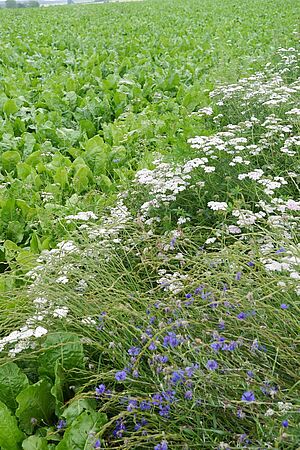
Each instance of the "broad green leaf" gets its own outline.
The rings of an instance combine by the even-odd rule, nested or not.
[[[6,200],[2,206],[1,217],[2,221],[6,223],[8,223],[12,221],[18,217],[16,209],[16,204],[15,199],[11,198],[10,198]]]
[[[23,272],[26,272],[30,270],[34,267],[36,266],[36,255],[32,251],[27,248],[20,248],[16,260],[18,264],[19,268],[21,268]]]
[[[3,106],[3,112],[8,115],[10,115],[14,114],[18,111],[18,107],[15,101],[11,99],[10,99],[6,101]]]
[[[49,250],[50,248],[51,240],[52,240],[51,236],[47,236],[49,237],[44,237],[44,238],[41,244],[41,250]]]
[[[97,154],[91,155],[88,156],[89,164],[93,164],[92,165],[91,167],[95,176],[99,175],[104,174],[107,172],[107,168],[109,157],[107,153],[102,152]]]
[[[36,151],[32,153],[26,158],[25,162],[29,165],[33,167],[37,166],[42,160],[42,152],[40,151]]]
[[[16,199],[16,205],[21,211],[22,217],[28,220],[35,216],[35,209],[30,207],[27,202],[21,199]]]
[[[101,175],[98,177],[97,184],[101,189],[102,191],[106,192],[110,192],[113,188],[113,184],[109,177],[108,177],[105,175]]]
[[[21,180],[25,180],[30,174],[34,169],[29,165],[25,163],[21,162],[20,161],[17,165],[17,172],[18,176]]]
[[[106,79],[103,80],[103,85],[104,89],[109,90],[111,90],[117,87],[117,79],[116,75],[112,74],[109,74]]]
[[[23,153],[24,157],[26,157],[33,152],[36,141],[34,135],[31,133],[24,132],[22,136],[23,142],[24,140]]]
[[[96,401],[93,399],[87,399],[84,398],[80,399],[76,399],[71,402],[67,408],[63,411],[62,415],[66,420],[68,427],[83,411],[87,410],[90,411],[94,411],[96,407]]]
[[[48,450],[49,446],[48,448],[47,440],[41,437],[37,436],[31,436],[24,440],[22,444],[22,449],[27,450]]]
[[[24,224],[20,222],[14,221],[8,223],[6,231],[6,237],[10,240],[16,243],[20,243],[23,239],[24,233]]]
[[[51,394],[56,398],[55,412],[57,416],[61,416],[62,410],[64,403],[64,394],[65,380],[64,371],[60,362],[57,360],[55,364],[55,378],[54,383],[51,389]]]
[[[30,248],[33,253],[39,253],[39,252],[41,248],[41,244],[39,239],[36,233],[33,233],[33,234],[30,241]]]
[[[98,151],[102,150],[106,151],[107,149],[107,145],[104,143],[103,138],[101,138],[98,134],[90,139],[85,143],[85,147],[86,151]]]
[[[18,426],[16,418],[12,415],[10,410],[8,408],[4,403],[0,402],[0,446],[1,450],[16,450],[20,449],[20,444],[23,440],[24,436]]]
[[[75,174],[73,178],[73,186],[75,190],[77,193],[81,193],[87,190],[89,186],[89,176],[90,172],[88,168],[83,166],[78,169]]]
[[[17,164],[21,161],[21,157],[19,153],[19,152],[12,150],[4,152],[1,156],[1,165],[5,171],[10,172],[16,169],[17,168]]]
[[[36,419],[39,423],[43,422],[50,423],[53,418],[55,407],[55,398],[51,395],[51,389],[52,385],[47,379],[43,379],[35,384],[31,385],[20,392],[16,399],[19,406],[16,412],[16,416],[18,417],[21,429],[22,429],[28,434],[32,433],[34,429],[34,425],[32,422],[32,418]]]
[[[83,346],[79,338],[76,334],[68,332],[58,332],[47,335],[43,347],[43,353],[39,358],[38,362],[39,366],[39,372],[42,374],[46,374],[54,379],[55,375],[55,365],[56,361],[59,361],[64,369],[72,369],[77,368],[79,369],[84,367],[84,361]]]
[[[64,434],[62,441],[57,445],[57,450],[73,449],[71,450],[84,450],[90,446],[94,444],[93,438],[91,437],[91,433],[96,433],[100,431],[102,426],[107,422],[107,417],[104,413],[100,413],[93,411],[84,411],[72,422],[71,426],[67,428]]]
[[[4,246],[5,252],[7,255],[8,253],[11,254],[12,258],[13,256],[14,258],[19,251],[19,247],[13,242],[9,240],[7,240],[4,242]]]
[[[65,187],[68,183],[68,173],[65,167],[61,167],[57,169],[53,177],[54,181],[60,185],[63,190]]]
[[[14,411],[17,407],[16,396],[24,389],[29,385],[27,377],[20,369],[15,363],[6,363],[0,367],[0,401],[6,404],[10,409]]]
[[[81,119],[79,123],[82,130],[85,131],[88,137],[88,138],[92,138],[95,135],[96,131],[95,125],[90,120],[86,119]]]

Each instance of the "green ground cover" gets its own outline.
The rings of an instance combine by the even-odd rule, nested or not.
[[[0,11],[0,157],[1,271],[0,334],[0,450],[181,449],[299,449],[299,368],[300,257],[299,236],[300,57],[299,32],[300,4],[293,1],[172,1],[53,7],[46,10]]]
[[[299,4],[292,1],[271,1],[227,2],[210,1],[152,2],[117,5],[102,5],[20,11],[1,11],[0,88],[0,112],[1,191],[0,195],[1,227],[0,231],[2,271],[15,262],[16,256],[24,268],[32,253],[51,248],[70,231],[60,219],[81,209],[97,211],[112,200],[117,190],[131,179],[138,168],[148,166],[155,152],[170,154],[175,158],[189,152],[188,138],[200,132],[211,133],[190,113],[207,104],[208,93],[218,81],[233,81],[260,68],[278,47],[291,45],[299,14]]]

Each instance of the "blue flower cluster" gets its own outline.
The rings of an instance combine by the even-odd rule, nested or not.
[[[124,350],[124,355],[127,355],[126,367],[114,373],[115,385],[114,395],[103,383],[95,388],[96,399],[103,401],[113,396],[118,399],[121,408],[112,433],[112,439],[125,440],[128,435],[133,432],[143,436],[149,436],[152,421],[148,417],[160,417],[165,424],[181,408],[185,409],[209,406],[208,399],[202,398],[200,379],[213,384],[221,374],[229,374],[232,369],[228,367],[232,360],[232,353],[245,348],[254,358],[257,352],[266,352],[265,346],[261,345],[258,338],[244,340],[241,335],[234,339],[228,338],[231,324],[248,319],[256,318],[256,311],[250,309],[236,313],[239,304],[229,299],[231,290],[228,284],[220,283],[219,294],[202,284],[191,292],[184,294],[184,298],[161,300],[152,306],[148,305],[142,324],[136,326],[138,332],[130,347]],[[251,386],[258,386],[253,370],[244,370],[244,392],[237,395],[236,399],[245,404],[257,404],[256,397],[260,395]],[[199,325],[194,323],[190,307],[205,311],[202,317],[205,321],[210,320],[211,326],[210,332],[198,339]],[[262,394],[274,397],[278,388],[265,381],[260,390]],[[168,450],[168,442],[164,439],[153,448],[157,450]],[[243,432],[238,439],[244,446],[251,442],[247,434]],[[244,419],[247,413],[238,407],[235,415],[240,419]],[[235,274],[233,283],[238,282],[242,279],[242,272]],[[284,420],[281,427],[287,427],[288,423]],[[141,387],[135,391],[134,385]],[[217,307],[222,316],[216,311]]]

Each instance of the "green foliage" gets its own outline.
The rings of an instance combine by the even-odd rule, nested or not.
[[[62,414],[62,411],[64,403],[64,391],[66,387],[66,380],[64,371],[62,366],[58,359],[55,364],[55,368],[54,373],[55,376],[54,383],[51,389],[51,393],[56,400],[55,407],[55,412],[58,417]]]
[[[30,436],[22,442],[22,449],[25,450],[48,450],[49,448],[47,444],[47,440],[44,438],[37,436]]]
[[[20,449],[20,444],[23,439],[23,434],[19,428],[16,419],[8,408],[4,403],[0,402],[0,443],[1,449],[6,450],[16,450]]]
[[[70,427],[68,427],[64,434],[62,441],[57,445],[57,450],[66,450],[70,449],[77,450],[83,450],[86,448],[92,447],[93,441],[95,441],[92,436],[96,433],[99,432],[102,426],[107,423],[107,418],[105,414],[89,410],[86,410],[77,416],[75,420],[72,423]]]
[[[127,185],[137,169],[150,165],[156,151],[168,155],[175,159],[189,152],[186,139],[204,130],[203,120],[190,114],[207,102],[207,93],[218,80],[232,81],[259,68],[273,53],[274,49],[292,42],[292,34],[299,10],[299,3],[289,0],[281,8],[281,1],[242,1],[237,8],[235,0],[215,1],[181,1],[168,0],[162,4],[154,0],[143,4],[137,2],[118,4],[82,6],[78,8],[53,8],[43,11],[28,9],[19,12],[22,18],[12,30],[10,11],[0,11],[1,26],[3,31],[0,53],[1,64],[0,109],[0,167],[1,173],[0,214],[14,216],[0,227],[0,241],[13,241],[20,249],[30,247],[35,254],[41,251],[43,245],[37,245],[37,236],[49,249],[68,235],[72,226],[61,226],[63,216],[87,209],[97,212],[112,201],[115,192]],[[67,201],[74,194],[78,195],[78,204],[72,205]],[[12,213],[7,203],[11,198],[17,202]],[[10,268],[16,269],[16,261],[9,260],[5,253]],[[16,6],[15,0],[8,0],[7,5]],[[18,271],[25,271],[19,264]],[[37,7],[37,1],[29,4]],[[95,18],[91,24],[89,17]]]
[[[50,424],[53,417],[55,406],[55,400],[51,393],[51,384],[47,379],[42,379],[34,384],[29,386],[20,393],[16,398],[18,404],[18,408],[16,414],[19,420],[21,429],[25,431],[28,434],[32,433],[35,427],[34,419],[39,424],[43,423]]]
[[[67,408],[65,408],[62,414],[62,416],[70,426],[73,423],[77,417],[81,415],[84,411],[91,411],[95,410],[96,405],[96,401],[91,399],[80,398],[72,401]]]
[[[17,406],[16,398],[19,393],[28,386],[28,381],[27,377],[20,369],[15,363],[6,363],[0,367],[0,401],[6,404],[7,407],[14,411],[16,410]]]
[[[76,372],[83,367],[83,350],[78,338],[75,334],[67,333],[54,333],[48,336],[42,348],[42,357],[38,359],[39,370],[42,374],[38,382],[30,385],[26,375],[15,363],[9,362],[3,364],[0,369],[0,445],[2,450],[20,450],[22,445],[22,450],[44,450],[57,448],[69,450],[73,449],[84,450],[93,448],[93,434],[100,432],[102,428],[107,422],[107,417],[104,413],[96,412],[96,401],[88,398],[72,399],[69,403],[70,395],[70,384],[66,371],[74,371],[73,382],[76,378]],[[65,419],[62,433],[58,433],[53,425],[58,422],[59,418]],[[46,375],[53,377],[53,382],[44,376]],[[52,444],[48,444],[49,440]]]
[[[208,93],[218,81],[233,82],[262,68],[266,59],[273,60],[275,47],[294,45],[300,4],[292,0],[283,0],[247,1],[150,0],[142,3],[98,5],[18,11],[12,28],[12,11],[0,11],[1,28],[0,137],[0,268],[5,272],[0,281],[1,300],[0,305],[0,448],[4,450],[92,450],[99,439],[103,448],[148,449],[167,439],[170,448],[240,448],[250,440],[252,448],[296,449],[300,440],[298,423],[299,393],[297,344],[299,339],[299,301],[295,293],[297,273],[288,270],[296,260],[295,222],[291,221],[288,229],[274,231],[266,219],[248,230],[229,233],[228,226],[234,208],[250,207],[250,214],[266,196],[262,184],[237,183],[239,172],[230,155],[214,144],[213,172],[191,171],[187,188],[175,194],[176,199],[149,210],[150,221],[142,221],[137,213],[156,197],[148,186],[130,184],[138,169],[153,168],[158,153],[171,166],[167,179],[182,171],[182,161],[200,156],[199,148],[191,148],[186,141],[195,135],[212,136],[247,119],[273,113],[269,106],[256,108],[237,101],[213,104],[219,118],[202,116],[196,111],[210,102]],[[249,156],[249,171],[262,166],[266,174],[289,178],[278,195],[292,200],[297,190],[296,162],[278,151],[282,147],[278,135],[266,153]],[[255,125],[238,131],[252,143],[268,135]],[[56,243],[69,239],[76,241],[77,251],[55,250]],[[98,214],[96,227],[76,213],[88,210]],[[47,326],[46,337],[32,339],[36,325]],[[264,265],[270,256],[281,269],[267,272]],[[226,210],[209,208],[208,201],[226,201]],[[247,403],[241,397],[246,390],[255,392],[255,401]],[[299,129],[298,117],[283,133]],[[132,217],[124,226],[119,208]],[[286,112],[281,104],[278,124],[286,119]],[[55,308],[66,308],[67,317],[60,317]],[[211,359],[218,361],[214,370],[207,365]],[[283,221],[296,218],[287,210]],[[234,144],[234,149],[242,153],[246,147]],[[283,429],[282,420],[289,419],[289,429]],[[167,182],[157,174],[157,186]]]
[[[57,379],[62,368],[67,370],[76,367],[80,369],[84,367],[84,363],[83,346],[79,338],[75,333],[61,332],[56,332],[48,335],[43,345],[43,352],[39,358],[40,373],[49,377]]]

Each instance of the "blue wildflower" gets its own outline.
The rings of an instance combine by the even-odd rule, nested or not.
[[[126,371],[124,370],[120,371],[118,371],[115,375],[115,379],[118,381],[124,381],[126,379],[127,375]]]
[[[196,295],[201,293],[202,292],[204,288],[203,285],[200,285],[200,286],[196,288],[194,292]]]
[[[132,347],[128,350],[128,354],[131,356],[138,356],[141,350],[139,347]]]
[[[137,369],[135,369],[134,371],[133,369],[132,375],[134,378],[138,378],[139,377],[139,373]]]
[[[190,378],[192,377],[197,369],[199,369],[199,365],[197,364],[192,364],[194,365],[185,368],[186,375]]]
[[[227,344],[223,344],[222,349],[224,351],[234,351],[237,347],[238,345],[236,341],[231,341],[231,342]]]
[[[288,420],[283,420],[282,422],[282,426],[285,428],[286,428],[290,425],[289,424]]]
[[[153,351],[157,349],[157,347],[153,341],[149,344],[149,347],[148,345],[149,350]]]
[[[183,374],[182,372],[184,371],[180,371],[178,372],[176,371],[172,373],[171,380],[172,383],[175,384],[183,380]]]
[[[255,400],[255,396],[253,392],[251,391],[245,391],[242,396],[242,401],[247,402],[254,402]]]
[[[121,438],[123,434],[126,430],[126,427],[122,419],[118,419],[116,423],[116,426],[113,432],[113,436],[117,438]]]
[[[241,419],[245,418],[246,414],[244,413],[242,409],[238,409],[237,412],[237,416],[240,420]]]
[[[174,249],[176,241],[176,237],[173,237],[171,241],[170,242],[170,248],[173,249]]]
[[[240,312],[237,316],[237,317],[239,320],[243,320],[247,318],[247,314],[244,312]]]
[[[288,305],[284,303],[280,305],[280,308],[285,310],[286,309],[290,308],[289,307],[289,305]]]
[[[100,396],[104,394],[106,392],[106,388],[105,384],[100,384],[97,388],[96,386],[95,393],[96,391],[96,396]]]
[[[168,362],[169,358],[167,357],[169,356],[159,355],[157,359],[158,359],[160,363],[164,364]]]
[[[153,394],[152,397],[152,404],[156,406],[157,406],[161,404],[163,400],[163,398],[161,394],[157,393],[158,394]]]
[[[61,418],[58,422],[57,426],[57,430],[60,430],[66,427],[66,421],[62,419]]]
[[[226,329],[225,328],[225,323],[222,319],[221,321],[220,319],[218,327],[222,330]]]
[[[165,440],[163,441],[159,444],[154,447],[154,450],[168,450],[167,440],[166,442]]]
[[[134,399],[130,399],[128,403],[127,410],[129,412],[134,411],[132,410],[137,409],[138,405],[138,401]]]
[[[216,370],[218,367],[218,363],[214,360],[208,360],[207,365],[206,363],[206,368],[212,371]]]
[[[100,449],[101,447],[101,443],[99,439],[98,438],[94,445],[95,450],[96,449]]]
[[[222,346],[219,342],[215,342],[211,344],[211,348],[215,351],[217,352],[218,351],[222,348]]]
[[[169,417],[170,411],[170,406],[168,405],[159,405],[159,415],[163,417]]]
[[[166,336],[164,338],[163,344],[166,348],[167,347],[169,346],[174,348],[174,347],[178,346],[180,342],[179,341],[175,333],[173,332],[168,332]]]
[[[249,438],[248,440],[248,435],[245,433],[243,433],[243,434],[239,436],[239,442],[243,442],[247,444],[250,443]]]
[[[184,397],[186,399],[191,400],[193,397],[193,392],[190,390],[189,390],[185,392]]]
[[[254,376],[254,372],[252,371],[247,371],[247,374],[249,378],[253,378]]]
[[[148,422],[143,416],[141,419],[141,425],[144,426],[148,424]]]
[[[236,281],[239,281],[241,279],[242,275],[242,273],[241,272],[237,272],[235,278]]]
[[[139,431],[142,427],[141,423],[136,423],[134,427],[134,431]]]
[[[151,409],[151,406],[150,402],[144,401],[143,400],[140,404],[140,410],[142,411],[146,411]]]

